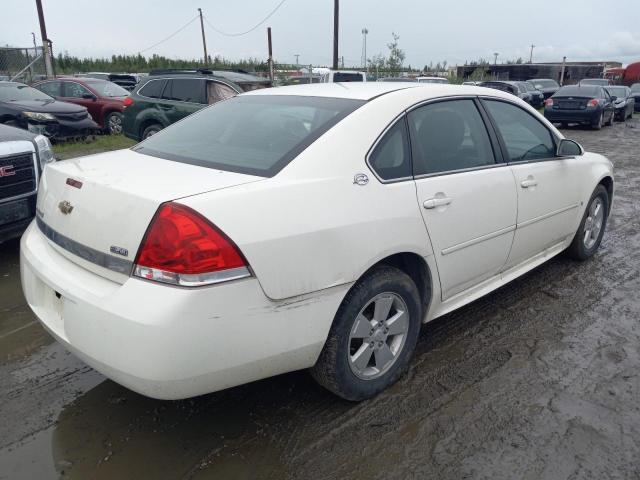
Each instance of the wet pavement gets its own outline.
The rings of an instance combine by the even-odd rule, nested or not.
[[[590,150],[605,154],[615,163],[617,188],[612,215],[600,252],[588,262],[577,263],[560,256],[485,298],[425,326],[408,374],[392,388],[372,400],[357,404],[341,401],[316,385],[305,372],[296,372],[195,399],[173,402],[152,400],[133,393],[101,376],[65,351],[42,330],[23,301],[19,281],[18,241],[0,245],[0,479],[70,478],[79,479],[216,479],[349,478],[522,479],[640,479],[640,118],[597,132],[576,128],[564,132]]]

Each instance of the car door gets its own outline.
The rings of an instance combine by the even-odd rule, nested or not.
[[[600,88],[600,98],[604,99],[604,115],[605,121],[612,121],[615,114],[615,106],[609,93],[605,88]]]
[[[96,95],[83,85],[73,81],[62,81],[62,96],[61,100],[86,107],[93,120],[102,126],[102,120],[101,116],[100,105],[97,101]]]
[[[428,103],[411,110],[407,116],[411,141],[414,175],[420,209],[433,246],[439,275],[443,301],[497,274],[505,264],[513,238],[517,215],[516,189],[512,172],[502,161],[494,132],[488,130],[475,98],[461,98]]]
[[[508,101],[484,98],[482,102],[493,121],[501,142],[504,156],[508,161],[516,182],[518,215],[515,236],[506,268],[514,266],[557,244],[576,232],[576,219],[580,214],[580,188],[581,169],[579,158],[556,157],[556,138],[549,128],[531,113],[523,108]]]
[[[173,123],[204,107],[206,101],[205,82],[203,79],[193,78],[175,78],[169,80],[162,94],[163,101],[158,103],[158,107],[166,116],[169,123]]]

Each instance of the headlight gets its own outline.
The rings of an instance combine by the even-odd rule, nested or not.
[[[33,112],[24,111],[23,114],[27,118],[39,121],[51,120],[55,120],[55,116],[51,114],[47,113]]]
[[[48,163],[55,161],[54,155],[51,144],[48,138],[42,135],[35,136],[36,147],[37,145],[38,157],[42,171]]]

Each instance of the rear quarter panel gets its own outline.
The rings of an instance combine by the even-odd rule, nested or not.
[[[371,266],[380,260],[395,253],[411,252],[427,258],[433,253],[417,201],[415,185],[412,180],[389,184],[380,183],[366,165],[365,156],[377,138],[390,122],[418,97],[414,95],[388,95],[361,107],[313,144],[276,176],[264,181],[186,198],[179,201],[204,214],[230,237],[243,252],[267,296],[273,299],[283,299],[355,281]],[[354,185],[354,174],[367,173],[370,182],[365,186]]]

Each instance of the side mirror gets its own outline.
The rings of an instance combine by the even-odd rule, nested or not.
[[[84,94],[82,96],[83,99],[89,99],[95,101],[97,99],[95,95],[88,93]]]
[[[556,155],[559,157],[582,156],[584,153],[584,149],[580,144],[575,141],[568,139],[561,139],[558,145]]]
[[[617,100],[617,96],[611,95],[610,94],[611,101],[615,101]]]

